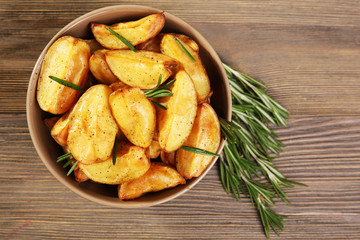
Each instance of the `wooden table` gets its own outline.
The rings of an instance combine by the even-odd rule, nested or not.
[[[360,239],[360,2],[331,0],[317,1],[279,1],[195,0],[175,1],[167,0],[163,1],[141,0],[122,1],[84,0],[78,1],[22,0],[0,0],[0,221],[0,239],[7,239],[156,239],[265,239],[257,213],[245,197],[239,203],[223,192],[217,166],[195,187],[184,195],[162,205],[145,209],[116,209],[102,206],[79,197],[57,181],[44,166],[37,154],[31,141],[26,122],[25,101],[28,80],[36,60],[45,45],[58,30],[75,18],[89,11],[106,6],[118,4],[141,4],[165,10],[185,20],[205,36],[219,54],[223,61],[268,84],[272,96],[291,111],[291,118],[287,128],[278,130],[281,139],[287,146],[282,154],[275,161],[275,165],[291,179],[305,183],[310,186],[286,190],[293,205],[289,207],[279,201],[275,208],[277,212],[288,216],[284,232],[278,237],[272,233],[272,239]]]

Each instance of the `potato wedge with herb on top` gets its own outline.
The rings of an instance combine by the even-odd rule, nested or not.
[[[76,111],[74,111],[70,120],[69,131],[67,142],[70,150],[74,158],[80,162],[78,163],[89,164],[107,160],[111,155],[115,141],[115,137],[119,129],[112,115],[108,99],[112,92],[111,88],[105,85],[99,84],[88,89],[81,97],[76,105]]]
[[[121,184],[132,180],[140,177],[147,172],[150,167],[150,161],[148,155],[148,150],[141,147],[135,146],[128,142],[119,142],[116,160],[116,164],[113,166],[113,161],[112,157],[111,157],[105,161],[88,165],[80,163],[78,164],[80,169],[92,180],[99,183],[108,184]]]
[[[153,138],[156,124],[156,113],[155,108],[148,98],[145,95],[143,91],[138,88],[130,88],[128,89],[120,89],[112,93],[109,98],[109,101],[113,115],[117,123],[121,130],[130,142],[132,142],[134,145],[146,148],[150,146]]]
[[[115,83],[119,81],[117,77],[113,74],[108,65],[105,58],[105,52],[109,51],[108,50],[104,49],[101,49],[96,51],[92,54],[90,58],[89,63],[90,70],[94,77],[101,83],[108,85]]]
[[[161,83],[165,82],[170,76],[177,72],[180,66],[179,62],[172,58],[159,53],[147,51],[139,51],[135,52],[128,50],[114,50],[105,52],[106,61],[114,75],[119,78],[120,81],[132,87],[137,87],[141,89],[150,89],[155,88],[161,74],[162,78]]]
[[[173,96],[169,97],[160,98],[158,102],[168,108],[165,110],[157,108],[157,121],[159,133],[159,142],[162,149],[167,152],[171,152],[180,148],[190,134],[194,119],[196,115],[197,107],[196,91],[193,83],[190,77],[185,71],[181,70],[175,76],[176,81],[171,87]]]
[[[89,69],[90,48],[87,43],[83,40],[68,36],[64,36],[56,41],[49,49],[45,56],[39,77],[37,88],[37,100],[41,109],[52,114],[62,114],[68,111],[77,101],[81,93],[80,91],[71,88],[63,85],[49,78],[49,76],[53,76],[69,82],[84,88],[86,83]]]
[[[151,192],[161,191],[161,190],[174,187],[180,184],[186,184],[185,179],[173,168],[163,163],[159,162],[152,162],[149,170],[145,174],[138,178],[128,182],[119,185],[118,191],[118,195],[120,199],[125,200],[134,199],[140,197],[146,193]]]
[[[209,104],[204,103],[198,107],[197,113],[192,130],[189,136],[185,142],[184,141],[184,146],[187,146],[197,148],[211,152],[215,153],[218,149],[220,142],[221,137],[220,126],[218,118],[216,113],[213,109]],[[203,171],[208,167],[214,157],[190,152],[182,149],[178,149],[176,153],[176,167],[178,171],[185,179],[189,179],[200,176]]]
[[[178,39],[173,35],[169,34],[165,34],[162,40],[161,45],[161,52],[166,55],[171,57],[179,61],[183,66],[185,70],[190,76],[194,83],[197,94],[198,103],[202,103],[207,101],[211,90],[210,85],[210,81],[198,53],[180,39]],[[181,43],[196,61],[193,61],[186,53],[182,48],[179,42]]]
[[[165,22],[165,18],[164,13],[158,13],[147,16],[136,21],[118,23],[108,27],[123,37],[128,41],[134,46],[147,41],[148,39],[152,38],[158,34],[164,26]],[[91,28],[92,32],[97,41],[106,48],[111,49],[128,49],[128,47],[119,39],[114,35],[107,30],[107,26],[103,24],[92,23]]]

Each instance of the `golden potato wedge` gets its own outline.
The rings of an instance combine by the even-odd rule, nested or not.
[[[212,152],[216,153],[218,149],[220,142],[220,126],[218,118],[216,113],[213,109],[209,104],[204,103],[198,107],[197,113],[192,130],[189,136],[183,145],[198,148]],[[198,177],[209,165],[212,161],[213,157],[195,153],[179,149],[176,153],[176,167],[179,173],[186,179],[190,179],[193,177]]]
[[[162,151],[160,154],[161,160],[162,162],[174,167],[176,166],[176,151],[172,152],[166,152]]]
[[[103,49],[103,46],[98,42],[94,39],[86,39],[88,40],[83,40],[89,45],[91,54],[95,53],[94,52],[98,50]]]
[[[69,130],[69,124],[70,120],[75,108],[76,104],[71,109],[58,120],[52,128],[51,131],[51,135],[57,143],[61,146],[67,146],[67,141]]]
[[[113,25],[109,27],[130,42],[134,46],[147,41],[149,39],[154,37],[161,31],[164,26],[165,22],[165,18],[164,13],[159,13],[157,14],[153,14],[138,20],[129,22],[119,23]],[[128,49],[128,47],[120,40],[106,29],[107,26],[103,24],[91,23],[91,29],[94,36],[99,43],[106,48],[111,49]]]
[[[116,135],[119,129],[112,115],[108,99],[112,92],[111,88],[105,85],[99,84],[88,89],[81,97],[76,105],[76,109],[70,119],[69,130],[67,142],[70,150],[74,158],[80,163],[87,164],[91,164],[97,161],[105,161],[110,157],[112,152]]]
[[[141,147],[135,146],[127,142],[119,142],[117,156],[115,165],[113,165],[113,161],[111,157],[105,161],[88,165],[80,163],[78,164],[80,169],[92,180],[99,183],[108,184],[121,184],[135,179],[140,177],[147,172],[150,167],[150,161],[148,156],[147,149]]]
[[[185,70],[190,76],[194,83],[197,94],[197,98],[199,103],[205,102],[209,95],[211,90],[210,86],[210,82],[205,69],[199,56],[199,54],[190,47],[184,42],[180,39],[178,39],[187,50],[194,58],[196,61],[195,63],[185,52],[180,45],[176,40],[174,36],[170,34],[165,34],[161,42],[161,52],[166,55],[171,57],[179,61],[183,66]]]
[[[168,108],[165,110],[157,108],[157,124],[159,132],[159,142],[162,149],[167,152],[172,152],[180,148],[190,134],[194,119],[196,115],[197,107],[196,91],[193,83],[190,77],[185,71],[181,70],[175,76],[176,80],[172,87],[173,96],[159,99],[161,104]]]
[[[86,82],[89,69],[90,48],[85,41],[69,36],[64,36],[56,41],[49,49],[43,61],[37,87],[37,100],[41,109],[54,114],[62,114],[69,110],[76,102],[79,97],[81,92],[61,84],[49,78],[49,76],[54,76],[82,87],[84,87]]]
[[[141,50],[151,51],[160,53],[161,52],[160,47],[161,42],[164,35],[165,34],[161,33],[152,38],[147,41],[136,46],[136,49]],[[183,34],[172,33],[168,33],[175,36],[179,39],[181,40],[190,47],[196,52],[198,53],[199,51],[199,47],[197,43],[194,40],[187,36]]]
[[[161,84],[169,77],[177,71],[180,65],[177,61],[169,57],[162,54],[149,51],[139,51],[135,52],[128,50],[114,50],[105,52],[106,61],[114,75],[120,79],[124,83],[132,87],[137,87],[141,89],[151,89],[157,86],[159,78],[160,73],[162,77]]]
[[[131,87],[120,81],[118,81],[116,82],[111,84],[109,87],[114,91],[125,88],[131,88]]]
[[[156,113],[155,108],[148,98],[145,95],[143,91],[138,88],[130,88],[128,89],[120,89],[112,93],[109,98],[109,101],[113,115],[117,123],[121,130],[130,142],[132,142],[134,145],[146,148],[150,146],[153,138],[156,124]]]
[[[163,163],[157,162],[152,162],[149,170],[145,174],[138,178],[128,182],[119,185],[118,191],[118,195],[120,199],[125,200],[134,199],[139,197],[149,192],[153,192],[160,191],[167,188],[171,188],[176,186],[180,184],[186,184],[185,179],[173,168]]]
[[[108,85],[115,83],[119,81],[117,77],[112,73],[106,61],[105,56],[106,49],[101,49],[96,51],[92,54],[90,58],[89,63],[90,70],[94,77],[101,83]]]

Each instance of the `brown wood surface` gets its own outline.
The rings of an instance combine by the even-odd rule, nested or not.
[[[249,200],[245,198],[238,202],[224,193],[219,179],[218,166],[214,167],[198,185],[182,196],[159,206],[143,209],[116,209],[102,206],[79,197],[57,181],[44,166],[33,147],[26,123],[25,100],[28,80],[37,57],[50,39],[58,30],[75,18],[87,12],[101,7],[118,4],[140,4],[162,9],[176,15],[192,25],[209,40],[223,61],[268,84],[272,96],[290,110],[292,117],[287,128],[278,129],[279,136],[287,146],[282,154],[275,161],[275,165],[291,179],[305,183],[310,186],[285,190],[293,205],[288,206],[280,202],[274,207],[277,212],[288,216],[283,233],[278,237],[272,233],[272,239],[360,239],[360,6],[360,1],[318,0],[257,1],[217,0],[155,1],[151,0],[119,1],[86,0],[76,1],[18,1],[0,0],[0,239],[156,239],[264,239],[260,221]]]

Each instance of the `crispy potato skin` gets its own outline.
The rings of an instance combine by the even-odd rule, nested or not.
[[[97,161],[106,161],[111,155],[116,135],[119,129],[112,115],[108,99],[112,92],[111,88],[105,85],[99,84],[88,89],[81,97],[74,108],[74,112],[70,118],[69,131],[67,142],[73,157],[80,163],[87,164],[91,164]]]
[[[140,177],[147,172],[150,167],[150,162],[146,148],[137,147],[127,142],[119,142],[117,156],[115,165],[113,165],[113,161],[111,157],[105,161],[88,165],[83,164],[79,163],[79,168],[92,180],[99,183],[108,184],[121,184],[135,179]]]
[[[69,123],[71,118],[74,111],[74,107],[73,107],[57,121],[51,130],[51,135],[58,144],[64,147],[67,146],[67,141],[69,130]]]
[[[141,89],[151,89],[157,86],[160,73],[162,76],[162,83],[179,69],[180,65],[179,62],[170,57],[166,56],[162,54],[149,51],[140,51],[134,52],[130,50],[113,50],[105,52],[106,61],[114,75],[118,78],[124,83],[132,87],[137,87]]]
[[[167,152],[172,152],[180,148],[190,134],[194,119],[196,115],[197,107],[196,91],[193,83],[190,77],[185,71],[181,70],[175,76],[176,80],[172,87],[173,96],[159,99],[160,103],[161,104],[168,108],[164,110],[157,108],[157,125],[159,132],[159,142],[162,149]]]
[[[126,89],[120,89],[114,92],[110,95],[109,100],[112,112],[115,119],[117,123],[121,130],[130,142],[132,142],[134,145],[146,148],[150,146],[153,138],[156,124],[156,113],[155,108],[151,102],[145,95],[143,91],[138,88],[130,88]]]
[[[211,90],[210,86],[210,82],[205,69],[199,56],[200,55],[178,37],[178,39],[191,55],[195,58],[196,62],[190,59],[188,55],[183,50],[175,39],[173,35],[169,34],[165,34],[161,42],[161,52],[166,55],[171,57],[179,61],[183,66],[185,70],[190,76],[194,83],[197,94],[197,98],[199,103],[207,101],[209,95]]]
[[[48,128],[50,131],[56,123],[60,118],[58,117],[53,117],[49,118],[45,118],[43,121],[44,123]]]
[[[91,54],[92,54],[98,50],[103,49],[103,46],[98,42],[94,39],[90,39],[86,40],[83,40],[89,45]]]
[[[176,186],[180,184],[186,184],[185,179],[173,168],[163,163],[157,162],[152,162],[149,170],[145,174],[138,178],[128,182],[119,185],[118,191],[118,195],[120,199],[125,200],[134,199],[139,197],[149,192],[153,192],[160,191],[167,188],[171,188]]]
[[[76,102],[79,97],[81,92],[65,86],[50,79],[49,76],[51,75],[82,87],[84,87],[86,83],[89,69],[90,48],[87,43],[83,40],[68,36],[64,36],[56,41],[49,49],[43,61],[37,87],[37,100],[41,109],[52,114],[62,114],[69,110]]]
[[[134,46],[147,41],[149,39],[154,37],[161,31],[164,26],[165,22],[165,18],[164,13],[160,13],[156,14],[153,14],[143,18],[136,21],[120,23],[115,24],[109,27],[122,36],[130,42]],[[94,36],[99,43],[106,48],[111,49],[128,49],[128,47],[120,40],[106,29],[107,26],[103,24],[91,23],[91,29]]]
[[[161,161],[164,163],[174,167],[176,166],[176,151],[172,152],[165,152],[163,151],[160,153]]]
[[[204,103],[198,107],[197,113],[192,130],[189,136],[183,145],[202,149],[215,153],[218,149],[220,142],[220,125],[216,113],[213,109],[209,104]],[[184,178],[189,179],[200,176],[203,171],[207,168],[212,161],[213,157],[194,153],[180,149],[176,151],[176,167],[178,171]]]
[[[161,53],[161,51],[160,47],[162,39],[164,35],[165,34],[161,33],[152,38],[147,41],[136,46],[136,49],[141,50],[151,51]],[[199,47],[198,45],[194,40],[187,36],[182,34],[172,33],[168,33],[176,37],[181,40],[190,47],[196,52],[198,53],[199,51]]]
[[[104,49],[100,49],[100,50],[95,51],[90,58],[89,63],[90,70],[94,77],[101,83],[108,85],[115,83],[119,81],[117,77],[112,73],[107,63],[105,58],[105,54],[108,50]]]
[[[110,85],[108,86],[114,91],[125,88],[131,88],[131,87],[120,81],[116,81],[118,82],[113,83]]]

